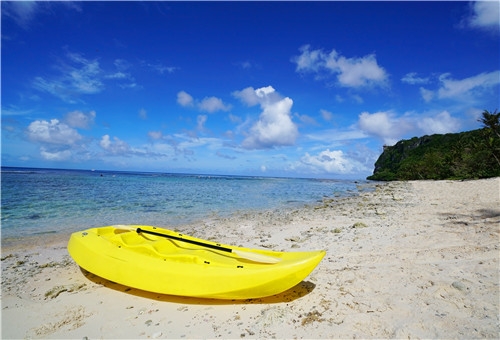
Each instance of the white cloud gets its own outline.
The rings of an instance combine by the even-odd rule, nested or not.
[[[229,114],[228,117],[231,122],[234,123],[238,124],[242,122],[242,118],[238,116],[231,114]]]
[[[442,74],[439,78],[441,85],[438,91],[438,98],[449,98],[459,100],[468,99],[489,89],[500,84],[500,70],[488,73],[483,73],[467,78],[459,80],[451,79],[449,73]]]
[[[301,170],[310,173],[320,173],[337,174],[341,175],[364,172],[368,172],[369,168],[354,158],[349,156],[341,150],[334,150],[326,149],[315,155],[311,155],[307,153],[301,158],[299,163],[292,167],[297,170]]]
[[[298,129],[291,117],[291,108],[293,104],[293,100],[287,97],[283,98],[270,86],[254,90],[255,96],[250,96],[248,88],[235,94],[239,98],[248,103],[259,102],[262,109],[259,119],[250,129],[249,134],[246,139],[242,142],[242,147],[248,149],[259,149],[272,148],[278,146],[293,145],[298,135]]]
[[[174,73],[177,69],[178,71],[178,67],[170,66],[166,66],[160,63],[150,64],[150,63],[146,65],[163,76],[164,73],[170,73],[168,74]]]
[[[359,104],[365,103],[364,102],[364,101],[362,97],[358,95],[352,95],[351,97],[353,101]]]
[[[300,48],[301,54],[292,58],[292,62],[297,63],[296,72],[310,72],[315,73],[321,78],[329,73],[336,75],[338,82],[340,86],[354,88],[374,86],[387,86],[388,76],[384,68],[378,65],[375,55],[371,54],[360,58],[347,58],[338,54],[334,49],[328,54],[320,50],[315,50],[311,51],[309,45],[305,45]]]
[[[164,134],[160,131],[149,131],[148,134],[149,137],[154,140],[158,140],[162,139],[163,135]]]
[[[114,64],[118,71],[120,72],[128,70],[132,65],[131,63],[124,59],[115,59]]]
[[[218,111],[229,111],[231,108],[231,106],[227,104],[224,104],[222,100],[216,97],[205,97],[198,105],[198,106],[201,111],[205,111],[211,113]]]
[[[32,21],[35,16],[40,5],[40,3],[35,1],[13,1],[11,2],[2,2],[2,14],[13,19],[18,25],[25,29],[29,27],[30,22]]]
[[[402,78],[401,79],[402,82],[407,83],[412,85],[419,84],[425,84],[429,82],[429,78],[426,78],[418,77],[416,72],[410,72],[412,73],[408,73]]]
[[[252,87],[248,87],[240,91],[235,91],[231,94],[248,106],[254,106],[259,104],[262,106],[267,103],[274,102],[278,101],[282,99],[281,95],[271,86],[268,86],[255,89]]]
[[[318,125],[317,121],[312,117],[308,115],[304,114],[302,115],[298,114],[294,115],[304,124],[309,125]]]
[[[378,84],[382,84],[386,81],[387,77],[385,70],[378,65],[374,55],[369,55],[362,58],[350,58],[340,57],[336,60],[333,58],[327,62],[327,67],[333,71],[331,72],[339,73],[337,77],[341,85],[347,87],[357,87]]]
[[[70,127],[86,129],[90,127],[94,122],[95,116],[96,118],[96,113],[95,111],[91,111],[87,114],[84,113],[80,111],[75,111],[68,113],[65,118],[65,121]]]
[[[2,105],[1,111],[1,115],[5,117],[6,116],[15,116],[26,115],[30,114],[36,110],[32,109],[22,109],[15,105],[8,105],[8,107],[3,107]]]
[[[259,99],[253,87],[248,87],[240,91],[235,91],[231,94],[235,97],[239,99],[248,106],[253,106],[258,104],[259,103]]]
[[[27,136],[33,141],[52,144],[65,145],[70,145],[74,144],[82,139],[82,136],[74,129],[56,119],[52,119],[50,122],[45,120],[36,120],[29,125],[27,129]]]
[[[147,111],[143,108],[142,107],[139,111],[139,117],[144,120],[148,119],[147,118]]]
[[[114,155],[124,155],[128,153],[129,153],[130,149],[129,145],[125,142],[116,137],[114,137],[112,141],[110,137],[110,136],[106,134],[102,137],[100,142],[99,145],[105,150],[110,153]]]
[[[243,69],[248,69],[252,68],[253,65],[252,64],[250,61],[244,61],[236,63],[238,65]]]
[[[208,118],[207,115],[198,115],[197,118],[197,129],[201,131],[202,130],[204,130],[204,126]]]
[[[180,91],[177,95],[177,103],[184,107],[192,107],[196,105],[200,111],[212,113],[219,111],[228,111],[231,109],[231,105],[225,103],[219,98],[213,96],[211,97],[206,97],[200,101],[194,99],[191,95],[184,91]]]
[[[444,111],[433,117],[424,117],[421,119],[417,120],[417,126],[426,134],[443,134],[448,133],[455,132],[459,131],[460,127],[460,122],[457,118],[452,117],[448,111]]]
[[[71,85],[80,93],[86,93],[90,94],[100,92],[102,89],[103,85],[101,81],[98,76],[101,72],[99,64],[96,60],[88,60],[81,55],[77,53],[68,53],[68,57],[75,63],[81,66],[80,68],[73,67],[69,67],[67,76]]]
[[[402,119],[397,119],[392,112],[378,112],[371,114],[367,112],[362,112],[359,116],[358,124],[361,130],[366,133],[377,137],[384,141],[385,144],[392,145],[396,143],[401,137],[405,133],[411,128],[411,124]]]
[[[101,78],[102,71],[97,60],[89,60],[77,53],[67,53],[67,57],[72,65],[62,63],[58,68],[62,74],[51,79],[47,79],[42,77],[35,77],[33,84],[34,88],[40,91],[49,93],[69,103],[74,103],[77,96],[83,94],[93,94],[101,92],[104,87]]]
[[[142,86],[137,84],[133,79],[130,80],[133,82],[128,83],[124,83],[117,85],[123,89],[131,89],[142,88]]]
[[[81,11],[80,5],[75,2],[71,1],[50,2],[48,1],[2,1],[1,7],[2,15],[13,19],[21,28],[28,30],[37,15],[41,13],[54,14],[53,7],[64,6],[66,11],[67,9]]]
[[[322,109],[321,108],[320,112],[322,116],[325,121],[331,121],[333,117],[333,114],[330,112],[326,110]]]
[[[116,73],[104,76],[106,77],[104,78],[111,79],[126,79],[130,77],[129,75],[122,72],[116,72]]]
[[[434,91],[426,89],[422,87],[420,87],[420,93],[425,102],[430,102],[434,97],[435,96]]]
[[[371,114],[365,111],[359,115],[358,126],[364,133],[374,136],[380,139],[387,145],[392,145],[409,133],[416,135],[425,135],[451,133],[459,131],[461,126],[460,120],[451,116],[448,111],[443,111],[438,113],[432,112],[421,114],[412,113],[397,117],[395,113],[391,112],[378,112]]]
[[[184,107],[191,106],[192,106],[194,101],[193,97],[186,92],[184,91],[179,91],[177,95],[177,103]]]
[[[330,144],[339,144],[339,142],[343,142],[348,141],[367,138],[367,134],[365,134],[362,130],[358,129],[341,130],[331,129],[325,129],[323,130],[319,130],[309,134],[305,135],[306,138],[310,140],[317,141]]]
[[[219,151],[218,151],[214,154],[219,157],[224,159],[233,160],[237,158],[237,157],[225,154]]]
[[[296,71],[306,71],[319,72],[321,68],[325,67],[324,63],[327,58],[326,54],[321,50],[315,50],[311,51],[309,50],[310,46],[308,45],[304,45],[299,49],[302,53],[298,56],[293,57],[291,60],[297,64]]]
[[[321,172],[343,174],[349,173],[353,170],[353,166],[350,161],[344,155],[343,151],[339,150],[335,150],[331,151],[328,149],[323,151],[316,155],[311,156],[308,152],[301,159],[302,163],[313,168],[315,168]]]
[[[494,29],[498,32],[500,25],[500,5],[498,1],[476,1],[471,4],[472,14],[468,19],[468,23],[471,27],[475,28],[488,29]]]
[[[56,151],[54,152],[48,151],[43,146],[40,150],[41,157],[42,156],[45,160],[54,161],[59,161],[66,160],[70,158],[72,154],[70,150]]]

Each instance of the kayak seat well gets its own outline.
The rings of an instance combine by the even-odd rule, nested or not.
[[[192,253],[187,253],[178,245],[174,241],[162,239],[158,239],[154,240],[150,239],[146,239],[132,232],[126,233],[119,233],[118,244],[122,244],[124,247],[146,256],[150,256],[156,258],[162,258],[167,261],[183,263],[206,264],[207,262],[207,252],[200,248],[198,256]]]

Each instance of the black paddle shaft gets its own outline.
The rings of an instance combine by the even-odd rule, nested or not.
[[[154,232],[155,231],[144,230],[140,228],[137,228],[136,231],[138,233],[144,233],[153,235],[167,238],[183,242],[192,244],[209,248],[227,252],[232,253],[232,249],[219,246],[211,244],[200,242],[170,235]]]

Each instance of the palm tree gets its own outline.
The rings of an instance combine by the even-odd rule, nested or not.
[[[482,123],[483,123],[484,127],[489,129],[494,133],[500,138],[500,113],[496,110],[492,113],[491,114],[488,110],[484,110],[482,114],[482,119],[481,117],[478,121]]]
[[[482,118],[477,121],[483,123],[485,129],[487,134],[487,146],[490,150],[498,165],[500,165],[500,158],[495,154],[499,151],[498,144],[498,140],[495,141],[495,134],[500,140],[500,113],[495,110],[492,114],[488,110],[484,110],[482,114]]]

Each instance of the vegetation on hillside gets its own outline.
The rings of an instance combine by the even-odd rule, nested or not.
[[[374,174],[367,178],[371,180],[381,180],[385,181],[396,180],[441,179],[469,179],[495,177],[500,176],[500,113],[496,111],[491,113],[485,109],[480,120],[483,125],[482,129],[452,134],[437,134],[429,136],[415,137],[409,140],[402,140],[393,146],[385,147],[383,152],[375,164]]]

